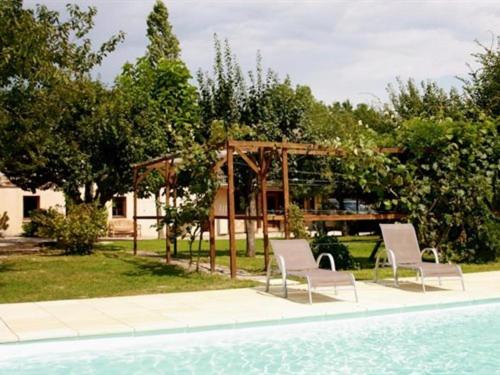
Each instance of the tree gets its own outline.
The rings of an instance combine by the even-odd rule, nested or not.
[[[497,36],[490,47],[484,45],[478,42],[481,51],[472,55],[478,64],[478,68],[470,71],[468,79],[462,79],[465,85],[464,88],[467,95],[471,102],[487,114],[494,117],[500,116],[500,36]]]
[[[248,73],[248,80],[244,76],[227,40],[222,44],[215,35],[215,56],[213,74],[198,72],[199,104],[203,126],[208,132],[212,128],[212,124],[216,121],[222,121],[225,128],[225,135],[232,135],[242,139],[274,140],[279,141],[285,138],[291,141],[297,141],[303,138],[307,111],[314,101],[311,91],[307,86],[301,86],[293,87],[290,78],[281,83],[273,71],[263,72],[261,56],[257,53],[256,71]],[[256,215],[256,176],[249,168],[236,166],[235,171],[235,184],[240,198],[237,203],[239,209],[244,210],[251,215]],[[246,224],[247,242],[247,255],[252,257],[255,253],[255,223],[247,220]]]
[[[466,118],[470,110],[459,92],[453,88],[448,92],[438,86],[436,82],[430,81],[421,81],[420,88],[413,79],[409,79],[405,82],[398,78],[397,81],[397,88],[392,85],[388,85],[387,91],[388,91],[391,106],[400,121],[410,119],[415,117],[428,118],[437,118],[441,119],[448,118],[459,120]]]
[[[405,165],[401,166],[407,173],[403,183],[397,190],[399,197],[393,201],[385,201],[388,206],[398,201],[408,212],[410,220],[416,224],[420,239],[426,246],[439,246],[445,257],[461,261],[480,262],[494,260],[499,246],[498,232],[492,231],[494,218],[492,213],[493,189],[493,179],[500,166],[498,155],[498,135],[495,123],[484,116],[479,122],[464,121],[420,119],[416,118],[405,122],[398,136],[398,142],[407,149]]]
[[[196,102],[196,89],[188,82],[191,77],[188,69],[181,61],[162,59],[153,67],[147,59],[141,59],[134,65],[127,65],[118,79],[115,87],[120,93],[120,100],[127,108],[126,120],[131,126],[132,137],[135,141],[135,146],[138,151],[137,160],[146,160],[191,147],[196,138],[198,119],[198,114]],[[154,193],[157,203],[157,211],[160,211],[159,199],[161,190],[165,185],[164,179],[158,174],[152,174],[141,185],[141,196],[147,196]]]
[[[118,148],[123,142],[110,143],[126,131],[120,127],[109,132],[112,123],[100,117],[109,109],[109,91],[91,77],[90,73],[123,38],[123,33],[118,33],[100,46],[97,50],[93,50],[88,34],[92,29],[96,9],[91,7],[85,12],[75,5],[67,5],[68,19],[63,21],[60,15],[44,6],[37,6],[35,10],[23,8],[22,1],[9,1],[0,3],[0,94],[0,169],[12,182],[25,189],[56,187],[62,189],[70,200],[77,202],[95,200],[102,204],[120,189],[123,154]],[[108,145],[107,151],[116,157],[105,162],[91,153],[96,144],[96,134],[111,133],[116,135],[112,140],[98,140]],[[80,194],[80,187],[85,187],[84,198]],[[114,161],[120,164],[108,165]]]
[[[218,120],[223,121],[227,133],[234,126],[242,123],[242,113],[244,104],[246,101],[246,89],[243,75],[240,68],[231,51],[228,41],[226,40],[223,47],[216,34],[214,40],[215,57],[212,75],[198,71],[197,76],[199,92],[199,102],[202,121],[206,129],[210,129],[212,123]]]
[[[316,143],[322,143],[326,140],[331,140],[336,139],[340,141],[353,140],[368,136],[369,130],[363,124],[361,119],[357,117],[353,107],[349,101],[344,102],[335,102],[330,105],[326,105],[321,102],[314,102],[306,113],[307,119],[307,129],[305,129],[305,133],[309,141]]]
[[[499,124],[498,119],[500,114],[500,35],[493,39],[490,47],[484,45],[478,42],[481,51],[472,55],[479,66],[476,70],[470,70],[469,79],[461,79],[464,84],[464,88],[468,101],[476,108],[497,120],[497,124]],[[493,179],[494,197],[494,209],[498,211],[500,208],[500,171],[497,171]],[[497,129],[500,129],[500,125],[497,125]]]
[[[215,34],[215,57],[213,71],[213,76],[198,70],[199,102],[203,126],[209,132],[214,129],[214,125],[221,121],[224,128],[223,136],[226,141],[229,136],[234,136],[238,134],[255,134],[249,126],[242,121],[248,94],[240,67],[232,53],[227,39],[223,47]],[[236,168],[235,182],[241,198],[237,204],[248,213],[254,213],[256,197],[255,191],[256,187],[256,179],[252,171],[240,168]],[[255,256],[255,222],[246,220],[245,227],[247,238],[247,256]],[[247,130],[240,132],[242,124]],[[257,79],[261,82],[260,74]]]
[[[176,207],[171,207],[167,212],[167,225],[171,224],[175,221],[181,229],[182,235],[188,238],[189,242],[190,264],[192,263],[192,247],[197,235],[199,236],[198,250],[196,266],[196,271],[199,271],[199,266],[201,254],[201,246],[204,228],[208,225],[209,214],[219,187],[219,182],[212,170],[212,168],[217,156],[216,149],[208,146],[212,143],[208,142],[205,146],[196,145],[187,152],[183,152],[182,163],[178,165],[177,178],[178,183],[177,194],[181,197],[180,204]]]
[[[157,0],[153,8],[153,11],[148,15],[147,24],[147,35],[149,42],[147,49],[147,55],[151,65],[156,65],[161,59],[178,60],[181,52],[179,42],[174,34],[173,35],[172,27],[168,19],[168,9],[161,0]]]
[[[199,124],[196,90],[189,82],[191,75],[184,63],[179,59],[180,51],[179,42],[173,33],[168,18],[168,12],[163,2],[157,1],[147,20],[148,29],[147,34],[149,42],[145,56],[137,60],[135,64],[126,64],[116,82],[116,88],[120,93],[120,100],[127,105],[127,121],[131,124],[133,137],[138,144],[138,148],[141,160],[145,160],[169,153],[188,147],[196,140]],[[165,185],[164,177],[157,173],[152,173],[141,185],[141,196],[147,196],[151,194],[155,195],[157,216],[161,216],[160,192]],[[158,218],[157,225],[159,238],[161,234],[161,223]]]

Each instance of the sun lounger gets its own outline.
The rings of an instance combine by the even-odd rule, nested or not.
[[[308,287],[309,303],[312,303],[312,289],[322,287],[330,287],[347,286],[353,288],[356,301],[358,301],[354,276],[349,272],[339,272],[335,270],[335,263],[332,255],[327,253],[320,254],[316,262],[309,245],[307,241],[302,239],[295,239],[293,240],[272,240],[270,241],[278,267],[282,275],[284,297],[288,298],[287,283],[287,276],[294,276],[302,277],[307,279]],[[319,264],[324,255],[330,259],[331,266],[331,270],[319,269]],[[269,291],[271,271],[271,261],[268,267],[266,289],[267,293]]]
[[[392,267],[394,278],[394,284],[398,287],[398,269],[409,269],[417,271],[417,279],[420,275],[423,290],[425,293],[425,279],[432,277],[437,277],[441,286],[441,278],[456,278],[461,279],[462,289],[465,290],[464,280],[460,266],[453,264],[440,264],[437,249],[433,248],[427,248],[420,251],[415,230],[412,224],[380,224],[387,255],[386,262]],[[429,250],[434,255],[435,263],[427,262],[422,262],[422,255]],[[377,256],[375,268],[375,282],[378,278],[378,269],[380,265],[380,251]]]

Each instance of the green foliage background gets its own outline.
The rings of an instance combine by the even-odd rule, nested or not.
[[[101,207],[115,195],[129,192],[132,187],[131,164],[172,152],[184,160],[178,174],[179,193],[185,203],[168,216],[203,224],[219,183],[210,172],[217,151],[227,138],[318,143],[342,149],[344,156],[326,158],[290,157],[290,178],[300,181],[291,189],[295,202],[312,195],[339,200],[357,198],[379,210],[394,210],[405,212],[418,229],[419,238],[424,246],[438,246],[446,259],[474,262],[492,261],[499,253],[499,184],[500,48],[478,45],[479,51],[472,55],[479,67],[463,79],[463,89],[444,90],[433,81],[396,80],[396,85],[388,85],[389,101],[376,106],[343,102],[325,103],[317,100],[309,86],[293,84],[290,77],[281,78],[276,72],[264,69],[262,57],[257,53],[255,69],[244,75],[227,41],[214,37],[215,56],[213,70],[202,69],[196,74],[197,87],[180,56],[180,44],[170,25],[167,7],[160,1],[156,2],[147,21],[148,44],[144,56],[124,66],[112,87],[107,87],[90,74],[125,36],[120,32],[98,47],[93,49],[89,36],[97,9],[82,10],[76,5],[68,5],[67,14],[61,15],[45,6],[26,8],[21,0],[0,1],[0,170],[13,182],[24,189],[55,188],[64,191],[69,204],[96,204]],[[236,164],[236,178],[240,209],[248,209],[256,188],[255,176],[246,167]],[[164,181],[160,174],[151,174],[141,186],[141,195],[159,197]],[[390,156],[375,151],[381,146],[402,146],[405,151],[401,156]],[[280,167],[277,162],[270,171],[270,179],[279,178]]]

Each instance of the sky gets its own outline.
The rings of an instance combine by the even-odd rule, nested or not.
[[[327,103],[348,99],[355,103],[364,102],[376,104],[387,100],[386,84],[395,82],[396,77],[436,81],[445,88],[461,85],[456,76],[465,77],[470,70],[467,64],[473,64],[471,53],[479,51],[476,40],[488,46],[493,44],[493,35],[500,35],[500,1],[379,1],[273,0],[165,0],[174,32],[180,41],[183,59],[194,74],[198,70],[211,71],[214,57],[213,38],[215,33],[222,39],[227,38],[244,71],[254,69],[257,51],[261,52],[264,67],[273,69],[282,79],[288,74],[294,83],[310,86],[315,96]],[[146,19],[154,4],[154,0],[82,0],[75,2],[82,6],[97,6],[98,12],[91,37],[96,46],[121,29],[126,35],[125,40],[104,62],[98,70],[99,78],[111,84],[125,62],[131,62],[144,54],[146,46]],[[65,0],[24,0],[27,7],[41,2],[53,9],[64,11]]]

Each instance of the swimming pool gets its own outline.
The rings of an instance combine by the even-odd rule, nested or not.
[[[0,346],[0,374],[196,374],[335,374],[500,374],[500,302],[479,305],[382,315],[279,325],[189,333],[16,344]]]

